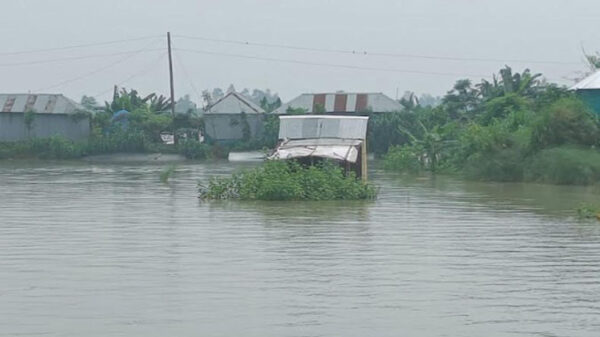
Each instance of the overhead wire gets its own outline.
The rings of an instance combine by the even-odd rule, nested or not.
[[[152,62],[146,67],[137,72],[132,74],[123,80],[114,84],[114,85],[119,86],[120,86],[137,77],[144,75],[154,68],[157,63],[164,59],[167,54],[167,52],[163,52],[165,53],[160,54],[158,58]],[[111,88],[92,96],[92,97],[97,98],[113,90],[114,88],[115,87],[111,87]]]
[[[0,52],[0,56],[7,55],[17,55],[48,52],[67,50],[74,49],[92,47],[101,46],[139,41],[159,38],[162,36],[155,35],[153,36],[147,36],[135,38],[116,40],[93,43],[80,44],[58,47],[38,49],[34,49],[18,51]]]
[[[183,71],[184,75],[187,79],[189,83],[199,102],[202,102],[202,97],[194,83],[194,82],[188,71],[180,57],[178,53],[173,53],[178,64],[181,68]]]
[[[142,53],[147,50],[147,47],[151,44],[149,44],[136,51],[129,53],[124,57],[114,62],[108,64],[89,72],[87,72],[81,75],[61,81],[52,85],[47,86],[34,91],[34,92],[38,92],[58,87],[86,78],[95,74],[106,70],[124,62]]]
[[[141,49],[130,51],[119,52],[103,54],[98,54],[78,56],[71,56],[58,58],[29,61],[9,63],[0,63],[0,67],[11,67],[16,66],[31,65],[51,63],[65,61],[69,61],[85,59],[97,58],[101,58],[121,55],[138,54],[141,52],[148,52],[153,51],[164,50],[164,48],[154,48],[152,49]]]
[[[463,76],[472,77],[484,77],[489,76],[484,74],[474,74],[456,73],[444,72],[424,71],[408,69],[373,67],[360,66],[344,64],[326,63],[307,61],[300,60],[258,56],[241,54],[227,53],[217,52],[202,50],[179,48],[174,49],[176,50],[207,55],[222,56],[248,59],[269,61],[274,62],[298,64],[323,67],[340,68],[358,70],[393,72],[418,74],[427,75],[450,76],[457,77]]]
[[[570,65],[581,64],[578,62],[573,62],[550,60],[513,59],[509,58],[489,58],[467,57],[446,56],[419,54],[393,53],[391,52],[375,52],[364,50],[332,49],[283,44],[279,44],[245,41],[241,40],[221,39],[197,36],[178,35],[173,36],[184,39],[197,40],[220,43],[271,48],[286,49],[300,51],[304,51],[332,53],[367,56],[378,56],[402,58],[407,58],[426,59],[452,61],[479,62],[487,62],[500,63],[505,62],[516,63],[539,64],[555,64]]]

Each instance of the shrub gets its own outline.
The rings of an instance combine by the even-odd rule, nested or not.
[[[479,152],[469,157],[463,165],[463,175],[469,179],[495,181],[505,182],[518,181],[523,180],[523,155],[517,148],[509,148],[493,152]]]
[[[572,97],[567,97],[559,100],[543,111],[541,115],[535,123],[532,132],[531,145],[534,150],[538,150],[549,147],[567,144],[589,146],[597,144],[600,140],[600,135],[597,116],[589,110],[585,104],[579,99]]]
[[[323,162],[319,164],[310,166],[303,166],[294,161],[270,161],[255,169],[237,173],[228,178],[215,178],[210,180],[207,186],[200,185],[199,190],[201,199],[281,200],[346,200],[369,199],[374,198],[376,194],[375,188],[357,179],[353,172],[345,176],[341,167],[329,162]]]
[[[419,152],[415,151],[414,146],[405,145],[403,146],[392,146],[384,157],[384,168],[390,170],[402,171],[414,173],[418,173],[424,169],[419,157]]]
[[[196,160],[201,159],[205,159],[211,156],[211,148],[207,145],[199,142],[195,140],[181,140],[177,146],[178,148],[178,152],[183,155],[188,159],[192,159]]]
[[[531,157],[527,163],[525,173],[525,179],[531,181],[559,184],[572,184],[583,185],[597,183],[600,179],[600,154],[597,150],[565,146],[543,150]]]

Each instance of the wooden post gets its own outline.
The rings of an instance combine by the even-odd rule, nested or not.
[[[368,178],[368,166],[367,141],[365,138],[361,146],[361,167],[362,181],[367,184]]]
[[[174,86],[173,73],[172,58],[171,41],[171,37],[170,32],[167,32],[168,55],[169,70],[170,82],[170,86],[171,108],[171,112],[173,120],[174,120],[175,116],[175,103]],[[177,144],[176,133],[175,127],[173,127],[173,138],[174,144]]]

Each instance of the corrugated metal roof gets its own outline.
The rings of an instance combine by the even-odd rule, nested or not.
[[[0,94],[0,112],[23,113],[27,111],[32,111],[37,113],[60,114],[71,114],[79,110],[88,110],[74,101],[60,94]]]
[[[330,93],[302,94],[274,111],[275,114],[285,114],[288,108],[298,109],[299,108],[304,109],[309,113],[362,113],[366,111],[381,112],[399,111],[403,109],[402,105],[398,102],[387,96],[382,93],[350,93],[340,92],[338,93]]]
[[[350,116],[333,116],[311,115],[293,115],[291,116],[280,116],[280,122],[279,139],[308,139],[321,138],[344,139],[365,139],[367,131],[368,117]]]
[[[207,114],[239,114],[243,112],[250,114],[266,113],[263,109],[249,99],[233,91],[226,94],[226,95],[210,106],[205,109]]]
[[[599,70],[587,77],[582,80],[570,88],[572,90],[599,89],[600,89],[600,70]]]

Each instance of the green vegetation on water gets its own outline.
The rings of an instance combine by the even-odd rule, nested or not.
[[[500,71],[500,77],[492,82],[483,81],[474,86],[467,80],[458,81],[452,90],[442,99],[442,103],[435,107],[409,106],[404,112],[372,117],[370,146],[373,151],[383,156],[385,169],[417,173],[426,171],[458,174],[470,179],[500,181],[526,181],[559,184],[575,184],[586,185],[600,182],[600,152],[596,149],[600,143],[600,122],[597,116],[573,93],[541,80],[527,70],[520,74],[507,67]],[[386,137],[392,141],[385,143],[381,137]]]
[[[582,204],[576,209],[577,213],[577,216],[581,219],[595,219],[600,220],[600,208],[592,205],[586,204]]]
[[[169,179],[174,175],[176,170],[176,166],[174,165],[169,165],[168,167],[162,170],[159,177],[160,177],[160,181],[163,183],[168,183]]]
[[[206,185],[199,185],[200,198],[210,200],[234,199],[245,200],[350,200],[373,199],[377,196],[376,189],[371,185],[363,183],[352,173],[345,175],[340,167],[327,161],[311,166],[303,166],[294,161],[269,161],[260,167],[234,174],[230,177],[214,178]]]

